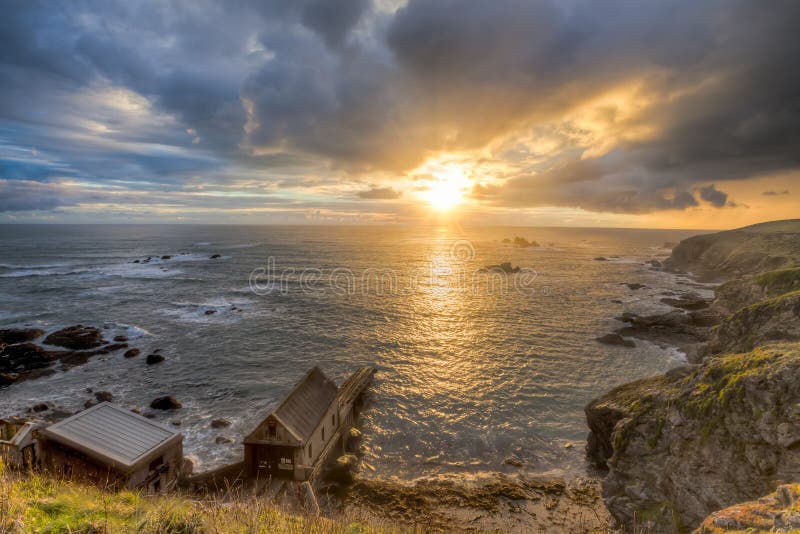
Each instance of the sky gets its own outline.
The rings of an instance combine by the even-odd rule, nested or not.
[[[153,222],[272,224],[415,224],[446,220],[470,224],[691,228],[731,228],[768,220],[800,217],[800,3],[796,0],[417,0],[272,0],[78,1],[0,0],[0,222]]]

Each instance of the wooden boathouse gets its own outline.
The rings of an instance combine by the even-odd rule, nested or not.
[[[150,493],[159,493],[177,480],[183,461],[182,436],[180,432],[111,403],[103,402],[39,431],[39,446],[42,466],[48,470],[69,478],[78,478],[117,488],[142,489]]]
[[[314,367],[306,373],[289,394],[244,440],[245,469],[248,475],[260,478],[292,478],[296,480],[309,480],[315,478],[330,453],[342,446],[348,429],[354,424],[361,396],[370,383],[374,372],[372,368],[360,368],[339,387],[318,368]]]

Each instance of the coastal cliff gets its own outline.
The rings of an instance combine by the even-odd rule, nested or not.
[[[697,364],[684,366],[658,376],[623,385],[591,402],[585,410],[590,433],[587,446],[588,457],[600,468],[608,471],[602,482],[604,499],[611,514],[622,527],[651,529],[657,532],[684,532],[699,526],[711,513],[740,502],[753,500],[773,491],[782,483],[800,481],[800,287],[800,221],[780,221],[722,233],[692,237],[679,244],[666,264],[670,269],[689,271],[706,279],[730,279],[718,288],[712,309],[723,319],[710,331]]]
[[[796,266],[800,263],[800,219],[763,223],[725,232],[695,236],[680,242],[673,250],[670,258],[665,261],[664,265],[667,270],[690,272],[702,280],[717,280],[728,279]]]

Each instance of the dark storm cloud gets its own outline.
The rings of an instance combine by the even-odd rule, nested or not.
[[[357,196],[362,199],[379,200],[387,200],[401,198],[402,193],[390,187],[374,188],[358,192]]]
[[[800,41],[795,36],[800,19],[800,3],[793,0],[731,0],[642,2],[638,0],[411,0],[394,12],[368,0],[158,1],[41,2],[34,0],[8,0],[0,6],[0,143],[36,149],[39,155],[21,159],[0,154],[0,179],[30,183],[70,176],[98,183],[128,183],[131,190],[158,186],[170,191],[199,181],[233,184],[242,170],[259,171],[264,185],[304,184],[303,169],[317,173],[406,172],[440,151],[469,151],[494,146],[490,155],[508,168],[492,185],[476,186],[474,197],[497,206],[578,206],[589,210],[637,213],[697,206],[698,199],[718,208],[730,203],[725,193],[705,184],[800,168]],[[632,113],[611,103],[594,110],[588,126],[569,117],[596,97],[632,84],[639,102]],[[531,145],[506,140],[544,130],[559,136],[558,151],[540,154]],[[63,194],[61,187],[42,190],[42,200]],[[34,205],[24,197],[36,186],[26,185],[17,205]],[[395,189],[383,185],[356,194],[360,199],[374,191]],[[597,139],[609,140],[610,146],[598,151]],[[231,208],[245,201],[231,197]]]
[[[717,190],[715,185],[712,184],[699,189],[700,198],[718,208],[726,205],[728,197],[727,193]]]

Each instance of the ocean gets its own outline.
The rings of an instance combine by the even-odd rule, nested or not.
[[[50,331],[77,323],[105,328],[106,339],[125,334],[143,356],[125,360],[120,352],[94,358],[85,365],[0,389],[0,416],[22,414],[42,401],[67,410],[79,410],[92,396],[86,389],[111,392],[118,404],[147,411],[150,400],[166,394],[177,396],[184,408],[153,416],[166,424],[178,423],[185,436],[185,450],[204,470],[242,457],[241,440],[310,367],[316,364],[339,383],[357,366],[373,365],[378,371],[361,423],[364,436],[364,476],[410,480],[421,476],[470,475],[499,471],[541,475],[575,476],[586,472],[584,404],[615,386],[666,370],[685,361],[677,349],[636,341],[636,348],[602,345],[593,339],[621,326],[614,318],[623,312],[654,313],[671,309],[658,301],[663,291],[704,293],[687,278],[655,270],[646,261],[668,257],[667,242],[677,242],[695,231],[494,227],[95,225],[0,225],[0,328],[30,326]],[[487,272],[481,268],[509,261],[519,272]],[[159,349],[166,362],[145,366],[144,355]],[[521,249],[505,241],[518,236],[538,243]],[[231,420],[230,428],[212,429],[209,422],[217,417]],[[231,437],[234,443],[217,443],[217,436]],[[644,284],[644,289],[630,289],[628,283]]]

